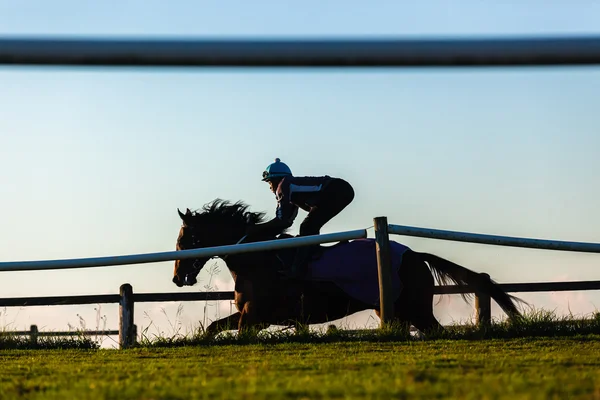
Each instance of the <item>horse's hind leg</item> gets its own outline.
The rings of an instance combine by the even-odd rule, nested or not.
[[[425,292],[418,293],[403,291],[394,305],[394,323],[402,327],[408,328],[412,325],[423,333],[443,329],[443,326],[438,322],[433,313],[433,291],[429,294]],[[379,310],[375,310],[376,316],[381,317]]]
[[[434,285],[434,279],[426,263],[416,254],[409,250],[404,254],[402,263],[399,274],[403,287],[401,294],[395,308],[397,317],[402,320],[409,320],[415,327],[424,333],[439,330],[443,330],[443,326],[438,322],[433,313]]]
[[[432,311],[429,312],[418,316],[414,316],[412,320],[415,327],[425,334],[433,332],[445,330],[443,327],[435,317]],[[431,302],[429,302],[429,303],[431,307]]]
[[[435,316],[433,312],[434,289],[434,285],[429,286],[415,294],[412,310],[412,314],[410,318],[414,326],[423,333],[439,331],[444,329]]]

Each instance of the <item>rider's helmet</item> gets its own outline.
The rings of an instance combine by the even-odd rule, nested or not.
[[[278,158],[276,158],[274,163],[268,165],[263,173],[262,177],[262,181],[269,181],[270,179],[282,177],[287,176],[291,176],[292,173],[289,167]]]

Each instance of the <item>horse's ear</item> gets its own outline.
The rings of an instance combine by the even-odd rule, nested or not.
[[[186,215],[191,215],[192,213],[189,208],[186,208]]]
[[[185,222],[186,217],[187,216],[183,214],[179,209],[178,207],[177,210],[180,217],[182,220],[183,221]],[[188,210],[189,212],[189,209]]]

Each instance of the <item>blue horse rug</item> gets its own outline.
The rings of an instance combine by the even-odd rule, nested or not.
[[[379,307],[379,286],[376,247],[376,241],[372,239],[358,239],[352,241],[340,243],[330,247],[322,247],[323,252],[319,258],[310,262],[308,269],[311,280],[330,281],[337,285],[349,295],[362,302]],[[390,241],[392,272],[391,284],[394,302],[398,299],[402,287],[398,274],[403,255],[409,248],[399,243]]]

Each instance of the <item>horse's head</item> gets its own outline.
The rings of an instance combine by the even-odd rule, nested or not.
[[[176,244],[176,250],[187,250],[200,247],[208,247],[206,244],[206,231],[201,225],[197,225],[193,214],[188,208],[184,215],[178,208],[178,213],[183,223],[178,236]],[[175,264],[173,281],[177,286],[181,287],[185,285],[194,285],[197,281],[196,277],[209,259],[208,257],[201,259],[190,259],[176,260]]]
[[[218,199],[203,207],[202,211],[192,212],[187,209],[185,214],[178,210],[179,215],[183,223],[177,239],[176,250],[187,250],[197,248],[211,247],[234,244],[243,237],[248,226],[262,221],[264,214],[260,213],[254,213],[247,211],[248,206],[240,202],[232,204]],[[211,257],[203,257],[205,258],[176,260],[175,262],[173,282],[180,287],[185,285],[191,286],[197,283],[196,278],[206,263]]]

